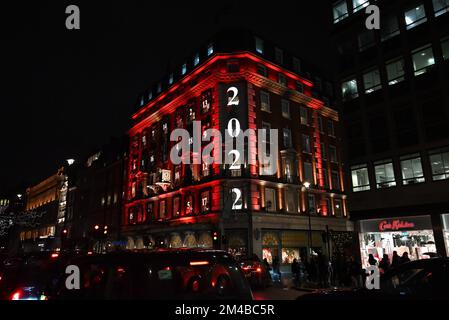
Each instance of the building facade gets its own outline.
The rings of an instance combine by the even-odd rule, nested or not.
[[[360,234],[360,248],[364,264],[371,252],[378,260],[385,254],[408,252],[412,259],[425,258],[430,253],[445,256],[449,251],[449,203],[448,199],[449,177],[449,0],[390,1],[344,0],[333,3],[333,33],[338,59],[337,79],[341,88],[339,108],[344,128],[346,174],[348,188],[349,210]],[[371,3],[379,6],[381,17],[381,30],[367,30],[365,8]]]
[[[71,250],[91,251],[101,253],[123,245],[120,241],[120,223],[122,219],[123,197],[123,188],[126,175],[127,151],[128,147],[127,140],[121,139],[112,139],[110,143],[95,151],[83,160],[79,160],[67,169],[69,179],[67,203],[67,212],[65,224],[65,248]]]
[[[64,223],[66,208],[67,184],[67,177],[62,166],[55,174],[42,181],[36,185],[27,188],[25,198],[25,214],[33,218],[29,218],[25,225],[20,225],[20,239],[23,252],[39,251],[59,250],[61,246],[60,239],[60,232]]]
[[[143,96],[133,119],[133,126],[129,132],[130,140],[129,160],[122,233],[128,238],[127,248],[132,249],[163,247],[212,247],[224,249],[237,255],[256,254],[271,261],[276,256],[285,264],[300,256],[306,256],[313,250],[328,254],[331,250],[328,238],[351,235],[345,194],[338,113],[313,96],[317,89],[311,81],[301,76],[300,60],[248,33],[230,33],[217,37],[180,67]],[[181,154],[182,159],[200,159],[200,163],[174,163],[171,153],[178,154],[179,141],[171,138],[173,130],[184,128],[193,139],[184,144],[193,148]],[[204,162],[205,150],[215,152],[231,162],[222,164]],[[261,163],[261,156],[273,156],[276,161],[277,169],[274,173],[267,170],[266,165]],[[254,130],[254,135],[249,134],[244,140],[242,152],[236,151],[238,133],[243,134],[247,129]],[[207,129],[216,129],[222,139],[216,136],[208,137]],[[277,129],[278,137],[272,136],[269,129]],[[263,145],[266,152],[258,153]],[[266,129],[265,134],[259,130]]]

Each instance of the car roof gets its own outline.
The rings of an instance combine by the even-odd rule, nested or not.
[[[164,250],[148,251],[122,251],[103,254],[93,255],[74,258],[73,262],[93,261],[116,262],[138,262],[143,260],[150,262],[159,262],[184,263],[188,261],[202,259],[230,258],[226,252],[218,250],[206,249],[162,249]]]

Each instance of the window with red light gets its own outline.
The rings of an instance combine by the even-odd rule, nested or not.
[[[194,213],[194,201],[193,197],[191,193],[187,193],[185,197],[185,213],[186,215],[190,215]]]
[[[176,217],[180,216],[180,204],[181,200],[179,196],[175,196],[173,199],[173,216]]]
[[[211,90],[207,90],[201,94],[201,113],[205,114],[206,113],[210,111],[212,102],[212,92]]]
[[[201,213],[208,213],[210,210],[210,190],[206,190],[206,191],[201,192]]]
[[[151,221],[155,219],[154,214],[154,203],[152,202],[148,202],[146,206],[146,221]]]
[[[165,200],[161,200],[159,203],[159,219],[162,220],[166,219],[167,217],[167,201]]]
[[[135,224],[136,224],[136,216],[135,207],[131,207],[129,210],[128,217],[128,223],[132,225]]]

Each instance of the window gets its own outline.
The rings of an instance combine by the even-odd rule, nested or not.
[[[173,214],[175,217],[180,215],[180,197],[178,196],[173,198]]]
[[[270,146],[271,141],[270,136],[271,124],[264,122],[262,122],[262,129],[266,130],[266,134],[264,135],[262,139],[262,143],[266,148],[266,156],[269,156],[270,154],[271,147]]]
[[[326,148],[324,143],[320,143],[321,156],[323,160],[326,160],[327,159]]]
[[[400,31],[399,30],[399,26],[397,17],[394,15],[390,15],[386,14],[388,15],[382,15],[381,18],[381,41],[385,41],[397,35],[399,35]]]
[[[449,179],[449,150],[443,151],[439,150],[441,151],[437,151],[431,152],[430,156],[430,160],[432,172],[432,177],[434,181],[439,180]]]
[[[328,172],[327,168],[325,164],[323,164],[322,177],[323,177],[324,185],[325,188],[328,188],[329,186]]]
[[[391,160],[386,160],[388,161],[382,161],[374,163],[375,174],[376,180],[376,187],[380,189],[381,188],[387,188],[396,186],[395,176],[394,173],[393,164]]]
[[[257,53],[262,54],[264,53],[264,44],[263,40],[257,37],[255,39],[255,43],[256,51]]]
[[[419,183],[425,182],[425,180],[422,168],[421,159],[419,154],[412,154],[414,155],[405,156],[401,157],[401,166],[403,182],[404,185]]]
[[[449,0],[433,0],[433,4],[435,15],[436,17],[441,15],[447,12],[449,12]]]
[[[270,112],[270,97],[269,93],[262,91],[260,93],[261,106],[261,110],[264,111]]]
[[[359,34],[358,39],[358,43],[359,51],[363,51],[375,45],[375,41],[374,32],[371,30],[366,30]]]
[[[419,5],[405,12],[405,22],[407,30],[409,30],[421,24],[426,22],[427,20],[425,12],[424,5]]]
[[[308,197],[308,205],[309,213],[311,214],[315,214],[316,212],[316,200],[314,195],[313,194],[309,194]]]
[[[369,178],[368,173],[368,169],[366,165],[362,165],[358,166],[355,166],[351,167],[351,171],[353,188],[353,192],[365,191],[370,190]]]
[[[322,134],[324,132],[323,125],[323,119],[320,115],[318,118],[318,124],[319,130]]]
[[[429,68],[430,67],[435,64],[435,62],[432,48],[430,45],[425,47],[417,49],[412,52],[412,56],[415,74],[415,76],[417,76],[427,72]]]
[[[342,90],[343,100],[350,100],[350,99],[358,97],[358,92],[357,83],[356,79],[349,79],[351,80],[344,81],[342,84]]]
[[[166,200],[161,200],[159,203],[159,219],[164,219],[166,218],[167,208],[166,204]]]
[[[279,49],[280,48],[275,48],[275,61],[279,64],[283,64],[283,50]]]
[[[369,0],[352,0],[353,6],[353,12],[356,12],[368,6],[369,4]]]
[[[302,136],[303,152],[307,153],[311,153],[311,149],[310,136],[308,135],[303,134]]]
[[[199,64],[200,60],[199,54],[196,54],[194,58],[194,66],[197,66]]]
[[[337,151],[336,147],[332,145],[329,145],[329,157],[330,161],[336,163],[338,162]]]
[[[448,60],[449,58],[449,38],[444,38],[446,39],[442,39],[441,43],[443,56],[444,60]]]
[[[305,161],[303,165],[304,167],[304,179],[303,183],[308,182],[312,184],[314,183],[314,180],[312,163]]]
[[[364,85],[365,89],[365,93],[371,93],[382,88],[381,83],[379,70],[376,67],[376,69],[366,72],[363,76]]]
[[[210,208],[210,192],[209,190],[201,193],[201,213],[205,213],[209,212]]]
[[[290,118],[290,102],[287,100],[282,99],[281,102],[282,114],[284,118]]]
[[[338,217],[342,217],[343,213],[342,208],[342,201],[339,199],[334,199],[334,215]]]
[[[291,131],[292,130],[285,128],[283,130],[283,143],[285,148],[291,148],[292,146],[292,140]]]
[[[191,194],[187,194],[185,197],[185,213],[186,215],[190,215],[194,213],[194,209],[193,196]]]
[[[289,212],[297,212],[297,207],[295,203],[295,190],[287,188],[285,189],[284,190],[285,201],[286,207],[286,211]]]
[[[168,82],[170,86],[171,84],[172,86],[174,79],[174,75],[172,74],[170,74]]]
[[[304,92],[304,88],[302,83],[298,81],[295,82],[296,91],[301,92],[299,93],[303,93]]]
[[[335,190],[339,190],[341,189],[340,182],[340,176],[337,170],[332,170],[331,175],[332,185],[332,189]]]
[[[184,75],[186,74],[187,70],[187,64],[183,64],[182,67],[181,74]]]
[[[270,212],[276,212],[276,190],[271,188],[265,188],[265,206],[267,211]]]
[[[299,73],[301,72],[301,63],[300,59],[299,59],[295,57],[293,57],[293,68],[294,72]]]
[[[266,77],[267,77],[267,70],[265,66],[260,64],[258,64],[257,68],[257,72],[258,74],[263,76]]]
[[[287,80],[285,75],[281,73],[279,73],[278,80],[279,84],[284,85],[282,86],[287,86]]]
[[[334,122],[332,120],[328,120],[327,125],[328,123],[328,135],[331,136],[335,137],[335,131]]]
[[[308,111],[306,107],[301,106],[300,109],[300,123],[303,125],[307,125],[309,124],[308,117]]]
[[[209,56],[211,56],[214,52],[214,46],[212,43],[208,45],[207,54]]]
[[[404,78],[405,73],[404,68],[404,61],[403,57],[398,59],[387,62],[386,68],[387,72],[388,83],[389,85],[393,85],[402,81],[406,78]]]
[[[348,10],[346,1],[342,1],[337,3],[333,6],[333,15],[334,23],[337,23],[342,20],[348,17]]]

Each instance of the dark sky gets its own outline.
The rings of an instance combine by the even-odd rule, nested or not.
[[[0,194],[37,182],[53,173],[64,159],[77,157],[107,142],[111,136],[122,136],[130,126],[129,119],[138,95],[165,74],[169,63],[182,59],[216,32],[226,27],[242,27],[252,29],[307,59],[315,62],[325,69],[330,66],[328,31],[330,12],[326,0],[302,1],[264,1],[110,1],[34,1],[29,3],[2,4],[0,14],[0,49],[2,53],[0,61],[2,84],[0,91]],[[70,4],[79,5],[81,12],[81,31],[68,31],[65,27],[65,7]]]

